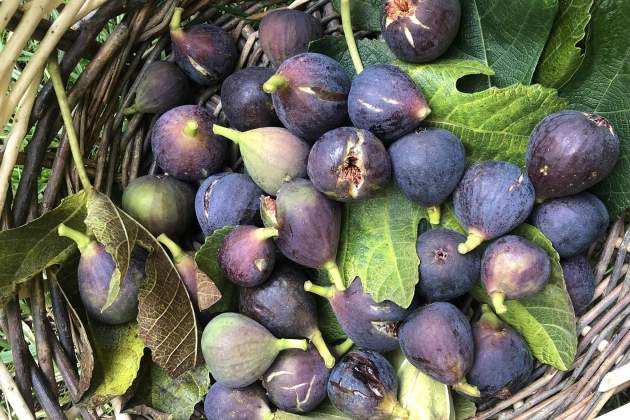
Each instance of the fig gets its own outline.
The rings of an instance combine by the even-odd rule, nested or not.
[[[389,151],[392,163],[394,179],[401,190],[411,201],[427,208],[430,224],[439,224],[440,218],[440,205],[445,202],[457,186],[465,171],[465,149],[459,138],[447,130],[441,129],[426,129],[421,131],[409,134],[399,139],[390,147]]]
[[[336,408],[352,418],[370,419],[377,420],[393,417],[408,418],[409,414],[400,404],[397,399],[398,383],[394,369],[385,357],[376,352],[366,349],[353,349],[345,355],[333,369],[330,374],[327,387],[327,391],[330,401]]]
[[[248,67],[234,73],[225,79],[221,88],[221,98],[222,108],[231,126],[238,130],[243,131],[270,126],[279,126],[280,122],[273,107],[271,96],[262,90],[262,84],[274,74],[273,70],[261,67]]]
[[[218,253],[218,259],[219,265],[228,279],[241,287],[250,287],[257,286],[265,282],[271,273],[275,263],[275,248],[271,238],[276,237],[279,232],[274,228],[260,228],[245,225],[237,227],[224,238]]]
[[[280,410],[296,413],[302,413],[312,411],[327,397],[327,384],[330,371],[325,365],[324,361],[315,348],[310,347],[306,352],[294,349],[283,351],[277,358],[263,377],[263,385],[271,402]]]
[[[499,314],[505,313],[507,309],[504,303],[505,299],[521,299],[532,295],[542,290],[549,280],[551,273],[551,264],[549,256],[543,249],[526,239],[515,235],[508,235],[495,240],[485,249],[481,263],[481,280],[491,299],[495,311]]]
[[[214,175],[206,179],[198,189],[195,200],[195,209],[198,222],[204,234],[208,237],[216,230],[229,225],[248,225],[260,223],[260,197],[264,193],[246,174],[225,172]]]
[[[323,28],[319,20],[309,14],[302,11],[291,9],[284,9],[280,10],[274,10],[267,13],[260,22],[259,31],[259,41],[264,52],[274,66],[277,66],[287,59],[301,53],[306,53],[310,42],[317,40],[323,36]]]
[[[391,65],[378,64],[368,66],[353,79],[348,97],[348,110],[349,116],[354,126],[360,128],[368,130],[384,142],[388,144],[415,130],[431,111],[422,93],[410,77],[398,67]]]
[[[276,127],[265,127],[242,132],[214,124],[214,132],[231,140],[238,145],[247,172],[256,184],[267,194],[276,195],[282,183],[289,180],[306,176],[306,167],[310,146],[305,142],[284,128]],[[277,158],[282,155],[282,159]]]
[[[479,246],[482,242],[496,238],[509,232],[525,221],[531,212],[535,201],[534,189],[528,177],[516,166],[510,163],[501,161],[483,161],[473,165],[467,169],[459,185],[455,190],[453,199],[456,218],[469,234],[466,241],[458,246],[458,252],[465,253]]]
[[[356,277],[347,289],[340,289],[335,286],[327,287],[316,285],[309,281],[305,282],[304,286],[305,290],[316,294],[328,300],[342,329],[354,344],[359,346],[383,353],[391,351],[398,347],[398,325],[406,318],[408,311],[390,301],[375,302],[371,296],[363,290],[360,278]]]
[[[239,389],[233,389],[226,387],[219,383],[214,383],[210,388],[204,400],[204,412],[207,420],[272,420],[274,416],[270,409],[263,389],[257,384],[251,385],[247,387]]]
[[[137,86],[133,105],[125,109],[124,113],[128,115],[136,113],[151,113],[160,114],[170,109],[187,103],[190,99],[190,85],[188,80],[182,72],[175,64],[164,61],[156,61],[148,65],[144,74],[139,81]]]
[[[470,291],[474,282],[479,279],[480,271],[480,254],[475,250],[466,254],[457,253],[457,245],[465,240],[465,236],[449,229],[439,228],[426,231],[419,236],[416,245],[417,254],[420,260],[419,272],[420,276],[420,281],[416,287],[417,294],[427,302],[442,301],[448,301],[464,295]]]
[[[576,315],[581,316],[586,312],[595,294],[596,282],[595,274],[593,268],[585,255],[581,254],[561,260],[561,265],[567,290],[569,294]]]
[[[146,228],[152,235],[157,236],[163,233],[172,237],[180,237],[191,225],[193,218],[194,191],[189,185],[168,175],[147,175],[135,179],[125,188],[122,198],[122,209]]]
[[[264,91],[272,94],[273,105],[280,120],[287,129],[302,139],[309,141],[314,141],[326,132],[345,124],[348,120],[347,99],[350,87],[350,79],[338,62],[324,55],[316,53],[303,53],[287,59],[279,66],[275,74],[263,84]]]
[[[175,60],[178,66],[195,82],[202,85],[212,85],[219,82],[233,72],[239,56],[235,40],[225,31],[217,26],[209,24],[200,24],[194,25],[184,30],[180,25],[183,9],[178,7],[174,11],[170,24],[170,33]]]
[[[497,316],[492,313],[487,305],[482,305],[482,317],[472,325],[475,350],[474,362],[467,376],[469,383],[479,389],[481,401],[488,402],[498,400],[504,400],[509,398],[529,383],[533,368],[533,358],[526,342],[519,334],[500,320]]]
[[[122,324],[135,320],[138,309],[138,300],[139,288],[145,277],[145,265],[147,254],[142,248],[134,247],[131,256],[126,274],[120,281],[120,289],[118,295],[110,305],[104,308],[107,301],[111,279],[116,268],[116,264],[112,256],[106,251],[104,246],[86,235],[61,223],[58,228],[58,235],[74,240],[81,254],[78,267],[78,287],[81,300],[89,315],[96,320],[102,323],[112,325]]]
[[[444,53],[453,42],[458,32],[461,18],[461,6],[459,0],[384,0],[381,19],[381,27],[383,38],[392,52],[401,60],[413,63],[425,63],[433,61]]]
[[[252,384],[264,374],[281,351],[292,348],[300,349],[306,352],[307,346],[306,340],[276,338],[264,327],[255,321],[241,314],[226,312],[215,317],[205,327],[202,335],[201,344],[203,356],[210,372],[217,382],[229,388],[241,388]]]
[[[453,305],[446,302],[435,302],[417,309],[401,324],[399,331],[399,338],[401,349],[408,361],[417,368],[438,381],[452,386],[455,390],[474,397],[479,397],[479,390],[466,382],[465,376],[471,368],[474,358],[474,347],[473,336],[470,324],[462,312]]]
[[[388,154],[381,141],[369,131],[348,127],[341,127],[325,133],[312,147],[309,155],[307,169],[308,175],[315,188],[333,200],[344,202],[356,201],[368,198],[375,192],[388,184],[391,174],[391,166]]]
[[[590,245],[605,234],[609,221],[608,211],[603,203],[596,197],[589,193],[581,193],[576,195],[548,200],[536,207],[532,215],[532,223],[550,240],[560,257],[565,258],[574,256],[586,251]]]
[[[258,287],[246,288],[241,289],[239,308],[241,313],[257,321],[267,328],[273,335],[290,338],[308,338],[320,353],[327,367],[332,367],[335,361],[326,344],[318,327],[317,308],[314,297],[304,290],[304,284],[307,277],[297,268],[288,264],[283,264],[273,272],[267,282]]]
[[[151,135],[151,145],[153,153],[158,164],[166,173],[184,181],[193,181],[200,180],[219,171],[225,160],[227,149],[227,143],[213,134],[212,129],[214,118],[204,107],[193,105],[184,105],[172,109],[160,116],[154,125]]]
[[[606,119],[594,114],[568,110],[551,114],[538,123],[531,134],[526,155],[528,174],[535,188],[538,199],[553,198],[577,194],[593,186],[608,176],[613,169],[619,157],[620,147],[619,139],[612,127]]]

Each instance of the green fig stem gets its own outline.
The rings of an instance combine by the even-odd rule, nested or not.
[[[257,231],[258,238],[261,240],[266,240],[266,239],[278,237],[279,233],[277,228],[271,227],[267,227],[265,228],[259,228]]]
[[[199,126],[196,120],[188,120],[184,126],[182,130],[182,132],[185,136],[193,138],[198,134]]]
[[[505,305],[505,297],[504,293],[500,292],[491,292],[490,295],[492,305],[497,314],[502,314],[506,312],[507,312],[507,307]]]
[[[304,284],[304,289],[305,291],[313,293],[322,297],[328,299],[332,298],[335,292],[335,286],[328,286],[328,287],[316,285],[310,281],[306,281]]]
[[[439,205],[435,206],[431,206],[426,209],[428,216],[429,221],[431,225],[438,225],[440,222],[441,214],[441,210]]]
[[[345,290],[345,286],[344,283],[343,278],[335,261],[333,260],[324,264],[323,268],[326,270],[331,282],[336,288],[339,292]]]
[[[391,417],[399,419],[407,419],[409,418],[409,414],[408,410],[401,406],[400,403],[396,403],[393,407],[392,410]]]
[[[169,26],[171,32],[175,32],[176,31],[181,30],[181,20],[184,9],[180,7],[176,7],[173,13]]]
[[[339,357],[343,356],[346,353],[353,347],[354,343],[350,338],[346,338],[343,342],[335,346],[334,349],[335,354]]]
[[[58,227],[58,236],[66,237],[72,240],[76,243],[77,247],[82,254],[84,253],[88,246],[92,241],[87,235],[83,233],[69,227],[62,223]]]
[[[309,338],[312,343],[315,347],[324,361],[326,367],[330,369],[335,365],[335,357],[331,353],[327,345],[324,340],[320,330],[316,329]]]
[[[275,413],[270,410],[263,414],[262,420],[272,420],[276,418],[276,413]]]
[[[545,200],[545,198],[543,197],[538,196],[535,200],[536,204],[542,204]]]
[[[340,11],[343,31],[350,55],[357,74],[361,73],[364,68],[358,50],[353,33],[350,9],[350,0],[341,0],[340,5]]]
[[[461,254],[465,254],[473,250],[479,246],[484,240],[481,236],[475,233],[469,233],[467,238],[465,242],[458,245],[458,252]]]
[[[237,144],[239,143],[240,139],[242,133],[240,131],[228,128],[217,124],[213,124],[213,130],[214,134],[224,137],[232,141]]]
[[[91,190],[92,186],[86,171],[78,137],[73,122],[72,116],[57,60],[56,54],[52,54],[48,61],[47,69],[50,74],[64,124],[70,147],[73,160],[80,180],[82,185],[85,190]]]
[[[480,319],[481,321],[490,325],[495,329],[499,329],[502,325],[502,321],[496,316],[488,304],[483,304],[481,308],[482,312]]]
[[[178,244],[177,244],[166,235],[161,233],[157,238],[158,242],[162,244],[167,247],[171,254],[176,265],[180,263],[182,259],[186,257],[187,255]]]
[[[453,389],[464,394],[477,398],[480,397],[480,393],[479,389],[475,386],[471,385],[467,382],[465,378],[464,377],[461,381],[454,385],[453,384]]]
[[[306,351],[308,347],[308,342],[304,339],[287,339],[283,338],[278,340],[278,347],[280,351],[288,349],[300,349]]]
[[[133,105],[124,109],[123,112],[124,115],[130,115],[134,114],[138,112],[138,108],[134,105]]]
[[[263,90],[267,93],[273,93],[280,89],[287,87],[288,81],[285,77],[281,75],[275,74],[270,77],[263,85]]]

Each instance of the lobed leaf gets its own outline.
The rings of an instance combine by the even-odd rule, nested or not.
[[[381,9],[383,0],[352,0],[350,3],[350,9],[352,24],[354,30],[381,31],[380,22]],[[336,11],[340,14],[340,0],[333,0],[333,5]]]

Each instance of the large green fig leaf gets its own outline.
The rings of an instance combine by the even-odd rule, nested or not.
[[[381,8],[384,0],[351,0],[350,5],[350,10],[353,30],[380,31],[380,18]],[[333,0],[333,5],[336,11],[340,13],[340,0]]]

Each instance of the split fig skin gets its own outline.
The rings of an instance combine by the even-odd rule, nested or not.
[[[594,297],[596,285],[596,279],[593,267],[585,255],[581,254],[576,256],[560,260],[566,286],[576,315],[580,316],[587,312],[587,310]]]
[[[244,388],[236,389],[232,389],[219,383],[214,383],[210,388],[204,400],[204,414],[208,420],[269,420],[273,419],[273,414],[269,408],[267,399],[264,391],[257,383]]]
[[[135,95],[134,104],[130,107],[124,110],[125,114],[142,113],[147,113],[160,114],[172,108],[189,103],[191,95],[190,83],[184,74],[175,64],[164,61],[157,61],[148,65],[147,69],[138,84]]]
[[[619,138],[610,124],[605,118],[594,114],[568,110],[555,113],[543,119],[535,128],[531,134],[526,156],[528,173],[535,188],[538,199],[554,198],[577,194],[595,185],[610,174],[619,158],[620,146]]]

